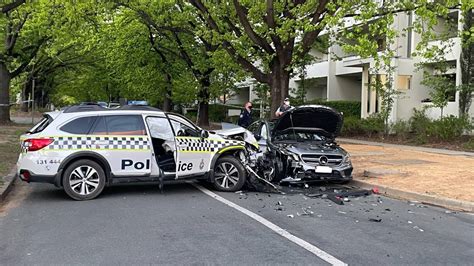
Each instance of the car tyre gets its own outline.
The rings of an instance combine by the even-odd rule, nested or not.
[[[246,181],[246,172],[244,167],[240,161],[236,158],[231,156],[225,156],[218,159],[215,165],[214,170],[214,181],[213,185],[217,190],[229,192],[234,192],[240,190],[244,185]]]
[[[64,190],[68,196],[75,200],[83,201],[84,200],[90,200],[96,198],[103,191],[106,182],[105,173],[102,167],[97,163],[91,160],[84,159],[74,162],[67,167],[63,175],[63,186]]]

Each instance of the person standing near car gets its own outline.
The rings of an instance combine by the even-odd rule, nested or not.
[[[238,125],[242,127],[247,128],[252,122],[251,112],[253,107],[251,102],[247,102],[246,104],[245,102],[244,108],[239,116]]]
[[[283,104],[279,107],[275,113],[276,117],[279,117],[284,113],[292,108],[291,104],[290,106],[290,101],[288,97],[287,96],[284,100]]]

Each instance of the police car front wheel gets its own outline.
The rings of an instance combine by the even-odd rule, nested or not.
[[[217,160],[214,170],[214,185],[216,189],[223,191],[237,191],[241,189],[245,183],[246,177],[246,173],[244,168],[242,164],[239,160],[234,157],[230,156],[226,156]]]
[[[68,196],[76,200],[88,200],[92,199],[96,197],[101,193],[104,188],[105,184],[105,175],[104,171],[100,165],[93,161],[89,160],[80,160],[73,163],[67,167],[65,172],[63,176],[63,185],[64,189]]]

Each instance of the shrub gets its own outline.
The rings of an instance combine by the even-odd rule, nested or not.
[[[390,130],[393,134],[397,135],[397,137],[405,139],[408,135],[410,131],[410,124],[408,121],[400,120],[390,125]]]
[[[470,138],[472,139],[468,139],[470,140],[464,144],[463,143],[463,148],[470,151],[474,151],[474,139]]]
[[[378,114],[374,114],[366,118],[361,120],[361,128],[364,133],[369,137],[370,137],[374,134],[379,134],[384,132],[385,128],[385,126],[383,118]]]
[[[210,121],[219,122],[226,121],[229,108],[226,106],[214,104],[210,104],[209,107],[209,117]]]
[[[415,140],[416,142],[421,144],[426,143],[430,135],[429,136],[430,129],[432,122],[426,115],[425,109],[418,110],[414,108],[413,111],[413,116],[410,118],[409,123],[410,129],[415,135]]]
[[[436,120],[434,120],[428,129],[429,135],[438,140],[446,141],[453,140],[457,138],[461,137],[466,130],[470,130],[472,126],[471,125],[467,117],[461,117],[459,118],[452,115]]]
[[[358,117],[352,116],[348,116],[350,117],[344,117],[344,121],[342,129],[342,134],[347,135],[358,135],[363,134],[363,131],[361,127],[361,119]]]
[[[329,101],[322,99],[315,99],[317,100],[312,100],[305,103],[308,104],[315,104],[322,105],[334,108],[338,111],[343,113],[345,117],[360,117],[361,109],[361,103],[357,101]]]

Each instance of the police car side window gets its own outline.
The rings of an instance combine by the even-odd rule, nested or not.
[[[96,121],[95,125],[89,134],[94,135],[107,135],[107,129],[106,122],[104,117],[98,117]]]
[[[146,133],[142,116],[136,115],[113,115],[111,116],[105,116],[107,127],[107,135],[146,135]]]
[[[146,121],[150,131],[151,137],[166,140],[173,140],[174,138],[173,132],[169,123],[168,119],[159,117],[149,117],[145,119],[147,120]]]
[[[73,134],[88,134],[96,118],[95,116],[91,116],[87,117],[83,117],[75,119],[62,126],[60,129],[62,131]]]
[[[189,125],[182,122],[177,121],[173,119],[170,120],[173,127],[174,131],[177,136],[188,136],[197,137],[199,136],[199,132],[193,127],[190,127]]]

